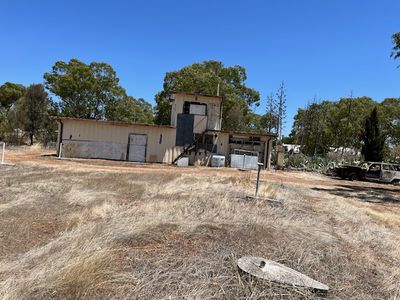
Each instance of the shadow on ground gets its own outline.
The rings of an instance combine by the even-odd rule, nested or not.
[[[347,198],[350,197],[364,202],[381,203],[391,203],[400,204],[400,189],[393,187],[389,186],[375,187],[340,185],[335,186],[337,187],[331,188],[322,188],[316,187],[311,189],[322,192],[328,192],[334,195],[343,197]]]

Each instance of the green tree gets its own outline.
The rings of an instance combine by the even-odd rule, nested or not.
[[[317,102],[315,98],[312,103],[307,106],[306,109],[299,109],[295,117],[294,122],[293,129],[290,135],[294,141],[302,146],[302,152],[308,155],[317,155],[315,154],[325,155],[332,143],[332,138],[329,126],[330,122],[331,107],[331,103],[328,101]]]
[[[164,78],[163,90],[156,95],[155,98],[157,105],[155,122],[158,124],[170,124],[170,109],[169,100],[173,92],[183,92],[196,93],[210,95],[216,95],[219,85],[220,96],[224,96],[222,120],[222,127],[227,130],[232,129],[241,130],[245,130],[251,126],[248,121],[247,115],[251,113],[251,105],[259,105],[259,92],[246,86],[245,82],[247,78],[245,68],[239,66],[225,67],[222,62],[214,61],[205,61],[202,63],[196,63],[185,67],[177,71],[167,72]]]
[[[266,106],[266,113],[263,115],[261,119],[261,123],[265,131],[269,132],[273,132],[277,133],[278,123],[279,123],[279,119],[277,115],[277,105],[273,95],[272,93],[271,95],[267,96],[266,101],[267,105]]]
[[[382,127],[381,129],[387,138],[389,143],[394,146],[400,144],[400,98],[385,98],[378,106],[378,112],[381,119]]]
[[[0,109],[4,114],[8,114],[7,113],[10,108],[16,101],[22,97],[25,92],[25,87],[22,85],[9,82],[7,82],[0,86]]]
[[[119,85],[119,80],[115,72],[111,66],[105,63],[94,62],[86,64],[76,59],[71,59],[68,63],[61,61],[56,62],[51,72],[44,74],[45,84],[46,88],[52,93],[61,99],[61,111],[64,116],[83,118],[87,118],[102,119],[107,118],[107,108],[113,108],[124,95],[124,91]]]
[[[379,162],[383,160],[385,141],[385,137],[381,134],[379,121],[377,107],[374,107],[370,115],[366,118],[363,139],[362,153],[366,161],[375,161]]]
[[[400,32],[399,32],[392,35],[392,41],[394,45],[392,49],[391,57],[395,58],[393,59],[398,59],[400,56]]]
[[[49,108],[51,107],[51,101],[48,96],[42,84],[33,84],[28,87],[23,97],[19,99],[16,105],[16,111],[17,121],[22,129],[28,134],[30,140],[30,144],[32,145],[35,137],[37,136],[42,128],[44,128],[45,123],[47,120]]]
[[[13,105],[22,97],[25,92],[25,88],[24,85],[7,82],[0,86],[0,140],[5,140],[9,141],[7,138],[14,134],[14,129],[11,123],[10,124],[10,119],[9,112]]]
[[[361,142],[360,138],[363,132],[365,118],[370,114],[371,110],[376,104],[374,100],[368,97],[357,97],[355,98],[351,97],[349,98],[341,98],[335,105],[337,109],[334,110],[334,117],[331,126],[336,129],[335,140],[335,146],[346,148],[353,148],[357,149],[361,148]]]
[[[110,118],[114,120],[125,121],[130,122],[141,123],[145,123],[149,124],[154,122],[154,116],[153,109],[150,103],[146,102],[143,98],[136,99],[130,96],[125,96],[119,101],[118,101],[113,111],[108,113]]]

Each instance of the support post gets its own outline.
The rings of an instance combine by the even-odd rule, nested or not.
[[[1,164],[4,164],[5,154],[5,142],[3,142],[2,151],[2,155]]]
[[[60,143],[59,150],[59,154],[58,158],[61,159],[62,157],[62,145],[64,144]]]
[[[255,196],[256,198],[258,194],[259,186],[260,173],[262,166],[263,168],[263,163],[258,163],[257,179],[256,184],[256,189]]]

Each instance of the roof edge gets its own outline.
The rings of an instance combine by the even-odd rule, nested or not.
[[[219,133],[217,132],[223,133],[241,135],[245,135],[262,136],[276,137],[278,136],[274,133],[269,132],[261,133],[263,132],[245,131],[239,131],[221,130],[209,130],[206,132],[212,132]]]
[[[213,98],[218,98],[222,100],[225,98],[222,96],[211,95],[196,93],[180,92],[173,92],[172,95],[184,95],[197,96]]]
[[[66,120],[75,121],[93,122],[102,123],[113,125],[117,125],[121,126],[128,125],[145,126],[149,127],[168,128],[173,129],[176,127],[168,125],[163,125],[144,123],[138,123],[126,121],[105,120],[92,119],[80,118],[70,117],[54,116],[49,117],[53,120],[60,121]]]

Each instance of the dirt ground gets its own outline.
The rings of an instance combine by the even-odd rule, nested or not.
[[[246,196],[254,194],[256,171],[243,171],[227,168],[220,169],[201,167],[181,168],[158,164],[145,164],[100,160],[70,159],[57,159],[52,151],[20,147],[6,153],[6,165],[0,166],[0,297],[6,299],[95,299],[104,298],[127,299],[311,299],[319,297],[310,291],[243,279],[237,271],[236,262],[241,255],[263,256],[281,262],[330,286],[327,299],[399,299],[400,293],[400,187],[370,182],[349,182],[314,173],[273,171],[261,171],[261,200],[246,200]],[[263,200],[267,198],[276,200],[279,205]]]

